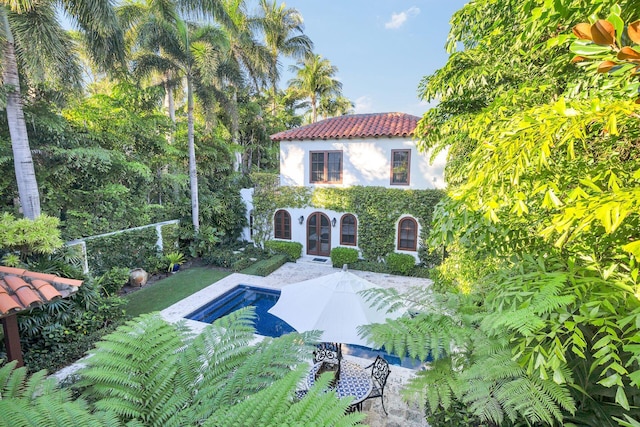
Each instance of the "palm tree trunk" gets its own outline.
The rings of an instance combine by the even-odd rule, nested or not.
[[[40,215],[40,201],[33,161],[29,144],[23,109],[17,65],[13,38],[6,13],[6,9],[0,6],[0,12],[6,38],[3,48],[3,80],[7,95],[6,111],[14,159],[15,172],[20,202],[23,214],[26,218],[35,219]]]
[[[195,232],[199,232],[199,211],[198,190],[198,186],[196,162],[194,136],[194,115],[193,117],[194,104],[192,82],[191,69],[187,73],[187,84],[188,106],[188,142],[189,164],[190,187],[191,191],[192,220]]]
[[[232,144],[235,150],[239,150],[235,152],[234,169],[237,172],[241,170],[243,164],[242,159],[242,154],[239,147],[239,117],[237,95],[237,90],[235,86],[232,86],[233,93],[232,104],[231,118],[232,132]]]
[[[317,121],[317,108],[316,101],[317,101],[315,93],[314,95],[313,93],[311,97],[312,115],[312,123],[316,123]]]
[[[175,116],[175,104],[173,94],[173,87],[167,80],[164,83],[165,94],[165,98],[164,103],[169,115],[171,121],[175,124],[176,121]],[[169,79],[169,76],[165,76],[165,78]]]

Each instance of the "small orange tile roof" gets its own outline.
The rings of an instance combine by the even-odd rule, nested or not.
[[[375,137],[405,137],[412,136],[420,117],[398,112],[385,113],[347,115],[331,118],[308,125],[274,134],[270,137],[272,141],[293,140],[341,139]]]
[[[64,278],[51,274],[34,272],[16,268],[0,266],[0,319],[18,312],[42,305],[59,298],[64,298],[77,291],[83,282],[79,280]]]

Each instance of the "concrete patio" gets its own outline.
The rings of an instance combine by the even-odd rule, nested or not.
[[[310,258],[303,258],[294,263],[287,263],[270,275],[265,277],[254,276],[235,273],[188,297],[161,312],[163,318],[171,322],[183,320],[185,315],[239,284],[244,284],[268,288],[279,289],[285,285],[330,274],[340,270],[331,267],[330,261],[323,263],[315,262]],[[367,400],[363,405],[363,412],[368,415],[364,422],[373,427],[418,427],[429,426],[424,418],[423,411],[416,405],[410,405],[403,401],[399,394],[403,385],[416,371],[393,365],[385,390],[385,406],[389,414],[385,416],[379,399]],[[398,276],[354,270],[349,271],[381,287],[390,287],[401,291],[412,286],[427,286],[432,283],[428,279]],[[195,331],[200,331],[207,325],[200,322],[187,320],[188,325]],[[369,364],[373,361],[346,355],[351,359],[364,366]]]

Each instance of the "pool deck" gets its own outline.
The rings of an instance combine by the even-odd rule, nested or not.
[[[234,273],[198,292],[169,307],[160,313],[169,322],[185,321],[194,332],[201,332],[207,325],[201,322],[184,319],[184,316],[239,284],[244,284],[261,287],[279,289],[286,285],[334,273],[340,270],[332,267],[329,260],[326,264],[303,258],[294,263],[287,263],[268,276],[264,277]],[[385,388],[385,406],[389,416],[384,415],[379,399],[372,399],[365,402],[362,411],[368,415],[364,422],[373,427],[419,427],[428,426],[421,409],[415,405],[409,405],[401,399],[400,392],[405,382],[415,374],[414,370],[392,365],[390,375]],[[432,283],[429,279],[408,277],[354,270],[349,271],[381,287],[394,288],[401,291],[413,286],[428,286]],[[348,356],[344,356],[364,366],[371,364],[371,360]]]

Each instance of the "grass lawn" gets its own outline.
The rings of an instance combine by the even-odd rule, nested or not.
[[[204,267],[192,267],[179,272],[157,282],[150,286],[130,294],[125,298],[129,301],[125,307],[127,314],[133,317],[150,312],[162,310],[190,295],[229,275],[231,272],[220,271]]]

